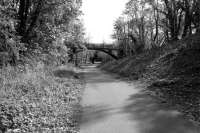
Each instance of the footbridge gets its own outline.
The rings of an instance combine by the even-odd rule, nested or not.
[[[117,54],[118,50],[118,46],[117,48],[115,45],[111,44],[107,44],[101,43],[103,44],[91,43],[85,43],[82,48],[78,48],[80,49],[76,51],[79,52],[81,52],[85,50],[94,50],[103,52],[109,55],[113,58],[117,60],[118,58]]]

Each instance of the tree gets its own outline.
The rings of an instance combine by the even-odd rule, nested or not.
[[[59,41],[57,40],[70,40],[73,44],[75,40],[71,39],[71,36],[77,35],[76,38],[80,38],[79,43],[83,37],[81,37],[83,32],[81,28],[79,27],[81,22],[78,18],[81,14],[80,8],[82,1],[80,0],[2,0],[0,3],[0,25],[1,31],[4,36],[4,41],[10,38],[19,44],[23,44],[23,48],[19,48],[19,53],[24,55],[32,53],[38,54],[43,53],[49,53],[63,51],[58,49],[62,48],[66,50],[64,41]],[[62,45],[57,45],[58,42]],[[70,27],[77,27],[78,28],[72,28]],[[75,24],[78,22],[80,24]]]
[[[199,23],[198,18],[199,20],[198,0],[164,0],[160,1],[164,5],[163,9],[159,9],[159,11],[164,14],[166,19],[165,24],[166,28],[169,29],[169,32],[166,32],[167,36],[169,36],[170,40],[176,40],[181,38],[192,34],[196,32],[194,31],[197,30]],[[183,27],[181,26],[184,25]],[[166,31],[168,31],[167,29]]]
[[[161,46],[166,42],[175,41],[195,33],[200,32],[200,0],[129,0],[126,5],[123,15],[115,22],[114,27],[114,33],[113,38],[115,38],[119,44],[121,50],[122,49],[122,53],[126,56],[133,55],[131,53],[139,53],[145,49],[149,49],[153,48],[155,49]],[[133,52],[128,52],[127,50],[131,51]]]
[[[142,52],[145,48],[148,48],[155,47],[155,44],[159,42],[160,35],[161,31],[159,29],[159,25],[160,13],[152,7],[158,5],[158,1],[157,3],[153,3],[152,1],[140,0],[131,0],[126,4],[126,8],[124,12],[123,16],[121,20],[120,19],[116,21],[114,26],[115,32],[113,38],[118,38],[118,42],[122,42],[120,43],[121,45],[119,46],[123,47],[124,51],[128,51],[126,55],[131,55]],[[119,38],[123,38],[124,39],[119,39]]]

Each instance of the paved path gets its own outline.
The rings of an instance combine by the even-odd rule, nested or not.
[[[131,84],[121,80],[115,76],[103,72],[92,66],[86,66],[84,70],[86,81],[87,83],[82,102],[83,110],[82,118],[81,122],[80,133],[200,133],[200,129],[196,127],[189,122],[183,119],[182,115],[177,111],[163,105],[153,98],[146,94],[142,90],[142,86],[137,83]]]

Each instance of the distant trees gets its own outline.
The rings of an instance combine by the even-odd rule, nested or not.
[[[155,48],[160,46],[167,41],[174,41],[195,33],[200,32],[200,0],[130,0],[126,3],[126,7],[122,16],[118,18],[115,22],[114,27],[114,32],[113,36],[117,41],[122,52],[124,56],[136,54],[136,53],[140,53],[143,49],[148,48]]]
[[[166,20],[165,24],[168,29],[170,30],[169,32],[171,40],[176,40],[185,36],[190,35],[196,32],[199,26],[199,16],[200,18],[198,3],[200,2],[197,0],[163,0],[164,8],[163,10],[159,9],[165,16]]]
[[[0,33],[3,37],[0,42],[2,51],[8,51],[4,48],[7,40],[11,39],[16,45],[19,54],[24,55],[32,53],[47,53],[52,55],[61,56],[58,52],[61,52],[63,56],[67,54],[68,50],[64,42],[73,43],[79,43],[83,37],[83,27],[81,22],[78,18],[81,14],[80,8],[82,3],[82,0],[0,0]]]

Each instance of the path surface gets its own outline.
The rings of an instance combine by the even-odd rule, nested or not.
[[[177,111],[163,105],[153,98],[146,94],[142,90],[142,86],[137,83],[131,84],[121,80],[115,76],[103,72],[92,66],[85,66],[84,69],[85,77],[87,83],[82,102],[83,110],[82,118],[81,122],[80,133],[200,133],[200,128],[196,127],[189,122],[183,119],[182,115]]]

